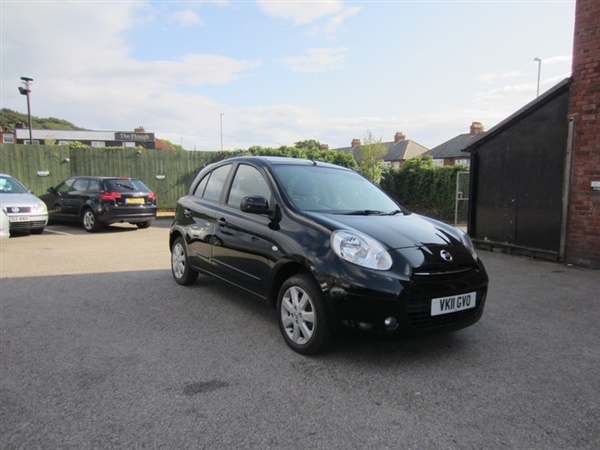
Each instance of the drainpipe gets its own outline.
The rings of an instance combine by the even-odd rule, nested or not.
[[[567,229],[569,206],[570,186],[571,178],[573,143],[574,137],[575,119],[577,114],[568,115],[568,128],[567,145],[565,159],[565,166],[563,180],[562,210],[561,229],[561,234],[559,252],[559,260],[565,262],[567,231]]]

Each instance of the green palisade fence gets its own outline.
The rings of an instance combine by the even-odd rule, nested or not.
[[[30,145],[0,144],[0,172],[11,174],[37,195],[45,193],[49,187],[53,187],[65,179],[74,176],[90,175],[103,176],[118,176],[138,178],[157,194],[159,208],[164,209],[175,208],[177,199],[188,191],[190,185],[199,170],[216,156],[214,152],[184,151],[172,151],[132,148],[82,148],[53,145]],[[37,175],[47,172],[48,176]]]

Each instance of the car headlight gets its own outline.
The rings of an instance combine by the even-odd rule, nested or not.
[[[474,245],[471,239],[467,233],[462,232],[462,241],[465,246],[470,252],[474,259],[477,259],[478,257],[475,246]]]
[[[38,202],[32,207],[32,211],[35,212],[39,212],[43,213],[47,212],[47,208],[44,202]]]
[[[381,244],[368,236],[358,232],[343,230],[337,230],[331,234],[331,246],[337,256],[344,260],[358,265],[364,267],[379,270],[387,270],[391,268],[392,264],[392,260],[390,255]]]

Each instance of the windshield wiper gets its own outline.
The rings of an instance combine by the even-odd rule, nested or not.
[[[399,210],[394,210],[389,213],[385,214],[388,215],[392,216],[394,215],[401,214],[405,214],[405,212],[401,210],[397,209]]]
[[[134,187],[133,186],[120,183],[115,183],[117,186],[125,188],[130,190],[134,190]]]
[[[366,215],[364,216],[373,215],[379,215],[383,214],[382,211],[374,210],[355,210],[357,211],[353,211],[345,213],[347,215]]]

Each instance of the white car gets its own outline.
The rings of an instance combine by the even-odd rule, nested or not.
[[[9,228],[10,224],[9,219],[5,212],[5,211],[0,209],[0,240],[6,239],[10,237],[10,232]]]
[[[9,229],[11,233],[23,231],[35,234],[41,234],[48,222],[48,213],[46,205],[39,198],[34,195],[22,184],[18,180],[11,176],[6,174],[0,174],[0,208],[7,214],[10,224]]]

